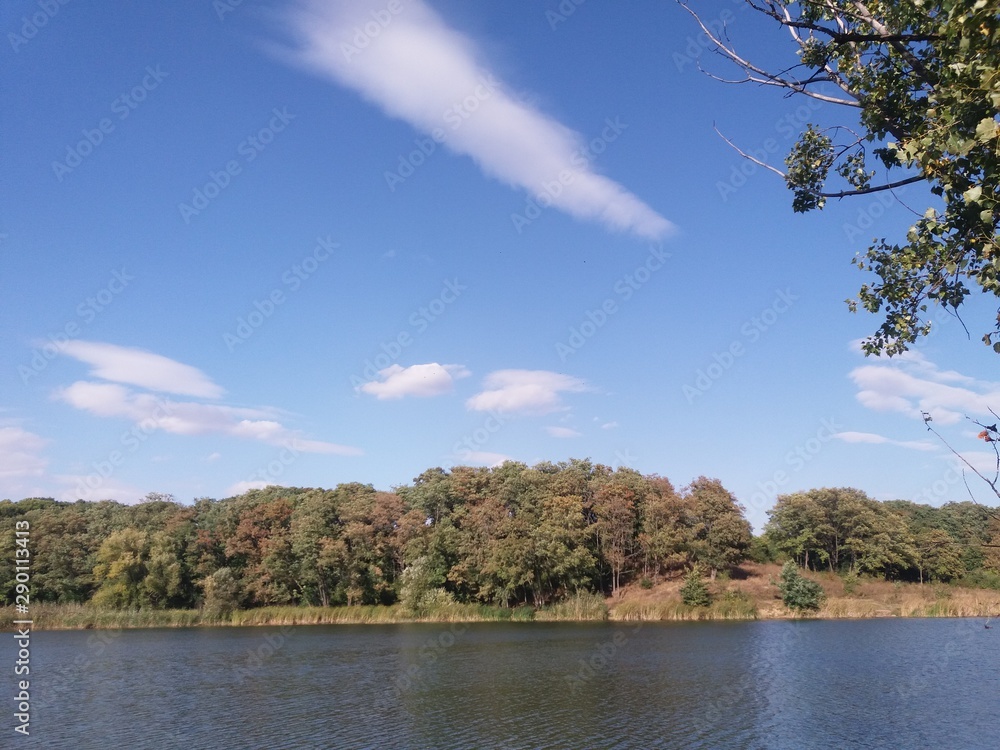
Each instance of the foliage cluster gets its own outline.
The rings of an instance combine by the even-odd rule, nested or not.
[[[928,306],[942,305],[957,312],[975,288],[1000,297],[1000,7],[996,0],[817,0],[746,0],[748,7],[780,26],[798,59],[787,66],[752,61],[737,51],[726,30],[714,28],[683,0],[678,0],[695,18],[720,55],[741,72],[735,82],[759,84],[842,107],[842,117],[834,127],[809,123],[785,160],[785,171],[770,167],[783,176],[793,195],[793,211],[822,210],[828,199],[871,194],[921,182],[926,187],[925,204],[902,239],[876,238],[855,264],[875,277],[850,304],[884,316],[879,329],[863,344],[866,353],[900,353],[931,329]],[[1000,314],[982,339],[1000,353]]]
[[[399,604],[414,615],[446,609],[450,603],[540,607],[575,595],[614,593],[631,580],[669,576],[700,562],[711,575],[743,560],[751,544],[751,529],[734,497],[716,480],[700,477],[679,493],[667,479],[594,464],[587,459],[530,467],[512,461],[495,468],[429,469],[409,484],[387,493],[359,483],[342,484],[331,490],[271,487],[219,501],[204,498],[186,506],[156,495],[136,506],[36,499],[0,503],[0,550],[13,560],[13,529],[16,519],[30,520],[34,550],[33,599],[42,602],[91,602],[111,608],[180,608],[198,606],[221,618],[244,608],[282,605]],[[0,597],[13,600],[13,572],[0,583]]]
[[[950,581],[971,575],[981,570],[1000,570],[1000,560],[995,553],[1000,536],[1000,523],[992,509],[970,502],[949,503],[937,508],[905,501],[879,502],[852,488],[825,488],[780,496],[768,514],[770,519],[765,529],[766,546],[790,557],[805,568],[841,573],[868,574],[889,579]]]

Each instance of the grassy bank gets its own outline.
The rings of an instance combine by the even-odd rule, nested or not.
[[[42,604],[31,606],[30,615],[35,630],[146,628],[215,626],[256,626],[408,623],[419,622],[482,622],[607,620],[607,609],[601,597],[593,596],[573,599],[539,610],[529,607],[505,608],[471,604],[451,604],[418,612],[409,611],[400,606],[304,607],[296,606],[266,607],[215,614],[200,610],[138,609],[114,610],[85,605]],[[7,630],[13,629],[13,616],[8,608],[0,622],[0,627]]]
[[[400,606],[268,607],[215,614],[200,610],[113,610],[84,605],[32,605],[30,613],[34,629],[99,629],[216,626],[371,624],[427,622],[624,621],[663,621],[785,619],[803,616],[822,619],[850,619],[888,617],[1000,617],[1000,591],[935,584],[905,584],[866,579],[851,581],[832,574],[806,574],[822,586],[827,597],[820,610],[804,615],[789,610],[780,602],[774,582],[779,578],[780,566],[745,564],[730,578],[723,577],[709,584],[713,599],[710,607],[691,607],[681,603],[679,580],[662,582],[647,589],[635,584],[623,589],[617,597],[608,600],[596,595],[582,595],[539,609],[526,606],[510,608],[450,603],[412,612]],[[7,607],[0,622],[2,629],[12,630],[13,612]]]
[[[780,600],[775,583],[780,575],[780,565],[746,563],[730,578],[724,576],[709,584],[713,603],[708,607],[687,607],[680,601],[680,580],[664,582],[647,589],[634,585],[627,587],[618,598],[610,603],[609,618],[615,620],[682,620],[783,619],[806,617],[821,619],[855,619],[885,617],[1000,617],[1000,591],[993,589],[977,589],[954,585],[903,583],[872,579],[847,579],[831,573],[806,573],[807,577],[821,585],[826,597],[822,607],[816,611],[803,614],[789,610]]]

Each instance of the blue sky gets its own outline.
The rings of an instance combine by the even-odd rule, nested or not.
[[[855,486],[881,499],[906,498],[935,503],[968,497],[960,476],[919,419],[923,409],[977,465],[989,462],[966,419],[1000,403],[995,356],[977,341],[992,311],[978,298],[967,314],[972,338],[950,317],[910,355],[890,361],[863,358],[856,344],[880,322],[844,306],[865,279],[849,262],[873,236],[899,236],[927,204],[922,188],[831,204],[821,213],[796,217],[781,179],[740,158],[712,129],[779,164],[804,124],[842,119],[836,108],[714,82],[697,65],[716,66],[689,16],[672,2],[387,0],[326,3],[184,0],[169,4],[7,2],[2,9],[4,206],[0,218],[3,312],[0,321],[0,496],[136,500],[151,491],[218,499],[264,483],[326,487],[357,480],[388,489],[433,466],[582,458],[666,476],[680,487],[701,474],[721,478],[759,529],[776,494],[822,486]],[[749,53],[786,62],[786,39],[727,0],[703,5]]]

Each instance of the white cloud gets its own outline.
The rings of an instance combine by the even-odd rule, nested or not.
[[[547,433],[552,437],[561,438],[572,438],[579,437],[583,434],[571,428],[554,426],[545,427]]]
[[[117,384],[79,381],[54,393],[56,398],[80,410],[99,416],[123,418],[135,423],[136,428],[147,434],[159,430],[178,435],[197,435],[217,433],[239,438],[256,440],[274,445],[290,446],[303,452],[344,455],[361,455],[360,449],[327,442],[303,439],[299,433],[274,420],[272,412],[266,410],[176,401],[146,393],[137,393]]]
[[[856,368],[849,374],[858,389],[857,400],[866,407],[876,411],[902,413],[914,419],[922,419],[922,411],[930,414],[934,421],[941,424],[955,424],[966,415],[976,417],[989,414],[989,408],[1000,404],[1000,383],[979,381],[954,371],[942,371],[919,353],[908,353],[898,358],[876,360],[877,364],[867,365]]]
[[[91,375],[105,380],[143,387],[150,390],[206,398],[218,398],[224,394],[224,390],[198,369],[157,354],[136,348],[124,347],[107,343],[75,340],[69,340],[60,347],[64,353],[92,366]]]
[[[438,139],[454,152],[472,157],[486,174],[538,196],[547,195],[554,206],[579,219],[595,219],[609,227],[658,240],[671,231],[674,225],[616,182],[594,172],[581,154],[582,137],[508,91],[481,61],[474,41],[451,28],[424,0],[405,0],[400,13],[390,13],[384,0],[300,0],[287,20],[298,47],[280,52],[281,56],[354,90],[389,114]],[[545,185],[559,182],[560,175],[568,175],[558,191]],[[380,14],[387,22],[379,25],[372,16]]]
[[[6,492],[22,487],[21,480],[42,476],[48,463],[42,452],[49,441],[36,434],[16,426],[2,426],[0,430],[0,486]]]
[[[589,389],[585,382],[572,376],[544,370],[511,370],[491,372],[484,380],[484,390],[467,400],[466,404],[469,409],[477,411],[493,411],[532,414],[547,414],[564,408],[559,395],[565,392],[582,392]]]
[[[469,376],[470,372],[461,365],[441,365],[437,363],[415,365],[405,368],[399,365],[394,365],[379,371],[380,381],[369,382],[359,386],[356,390],[373,395],[380,400],[403,398],[407,396],[430,397],[452,392],[455,379]]]
[[[221,453],[217,452],[213,452],[204,459],[208,462],[213,462],[217,461],[222,457]]]
[[[991,479],[998,472],[997,457],[995,453],[988,451],[963,451],[962,455],[971,465],[985,476]],[[957,472],[961,473],[966,469],[960,461],[953,461],[953,466]],[[970,473],[969,478],[970,485],[975,480]],[[954,457],[948,457],[951,462]],[[977,484],[979,479],[975,479]]]
[[[62,474],[55,477],[56,482],[64,488],[56,499],[64,502],[113,500],[123,504],[135,504],[141,501],[146,492],[126,483],[120,481],[113,476],[104,477],[96,473],[89,474]]]
[[[601,425],[601,429],[609,430],[619,428],[619,423],[615,421],[611,421],[605,423]]]
[[[886,444],[921,451],[931,451],[936,450],[937,446],[928,441],[900,441],[888,438],[874,433],[846,431],[833,434],[832,437],[848,443],[881,444]]]
[[[486,465],[493,467],[501,465],[505,462],[516,460],[507,455],[493,452],[465,450],[457,454],[458,458],[465,465]]]

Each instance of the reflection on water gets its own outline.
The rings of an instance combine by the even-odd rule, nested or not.
[[[976,620],[882,620],[854,622],[652,623],[544,623],[245,628],[128,631],[107,636],[90,632],[34,633],[31,682],[34,703],[30,739],[6,731],[0,746],[76,750],[116,748],[547,748],[758,748],[772,750],[811,748],[997,748],[997,697],[1000,693],[1000,630],[987,630]]]

